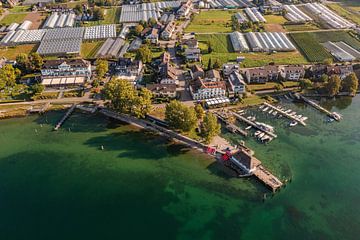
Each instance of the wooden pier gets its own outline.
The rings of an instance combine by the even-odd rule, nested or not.
[[[341,115],[335,112],[331,112],[328,110],[324,108],[312,100],[309,99],[300,94],[297,93],[296,95],[295,93],[295,97],[302,100],[321,112],[325,113],[328,116],[332,118],[337,121],[340,121],[342,117],[341,116]]]
[[[261,165],[260,165],[253,171],[253,175],[255,176],[261,181],[274,192],[275,192],[283,186],[283,183],[276,177]]]
[[[226,118],[227,117],[224,117],[217,113],[215,113],[218,119],[222,121],[225,125],[226,129],[233,133],[238,133],[246,137],[247,135],[248,137],[248,132],[247,132],[234,124],[230,123]]]
[[[71,107],[61,119],[58,123],[54,128],[55,131],[57,131],[67,119],[73,112],[75,109],[77,105],[78,104],[73,104]]]
[[[244,122],[249,125],[250,125],[255,128],[261,131],[274,138],[277,138],[277,135],[270,131],[266,130],[265,129],[254,122],[234,112],[231,112],[231,114],[232,114],[239,120]]]
[[[297,118],[282,110],[266,102],[264,102],[264,106],[265,104],[266,106],[271,108],[275,110],[284,116],[290,119],[299,123],[304,126],[306,126],[306,123],[303,121]]]

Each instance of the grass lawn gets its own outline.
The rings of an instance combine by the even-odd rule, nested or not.
[[[317,30],[320,28],[316,26],[316,25],[308,23],[309,24],[292,24],[284,25],[285,30],[290,32],[297,31],[308,31]]]
[[[232,15],[238,11],[224,10],[212,10],[210,11],[202,11],[197,15],[195,15],[193,20],[185,30],[185,32],[208,33],[223,33],[232,32],[232,28],[231,19]]]
[[[233,52],[233,49],[232,44],[230,38],[228,34],[201,34],[196,36],[197,40],[201,43],[201,48],[206,49],[208,48],[209,43],[214,52],[220,53],[224,53]]]
[[[36,50],[37,46],[36,44],[24,44],[26,45],[21,45],[13,47],[4,48],[0,48],[0,56],[6,57],[8,59],[15,60],[16,56],[21,53],[25,53],[28,54]]]
[[[257,105],[262,104],[266,100],[261,97],[257,95],[252,95],[242,99],[241,102],[236,106],[241,107],[245,107]]]
[[[82,43],[81,48],[81,55],[82,57],[87,59],[92,58],[94,58],[95,55],[104,42],[105,41],[97,41],[93,42],[86,42]]]
[[[352,12],[349,11],[343,7],[339,4],[333,3],[335,4],[327,4],[327,7],[334,11],[341,16],[359,25],[360,23],[360,14],[356,14]]]
[[[18,23],[22,23],[27,15],[29,13],[17,13],[15,14],[9,14],[4,17],[0,22],[0,24],[8,25],[15,22]]]
[[[104,20],[96,21],[89,21],[85,23],[85,26],[91,26],[107,24],[117,24],[120,16],[121,10],[122,9],[118,7],[114,7],[112,8],[104,8],[104,12],[105,16],[104,15]]]
[[[310,62],[321,62],[328,58],[332,58],[331,54],[327,52],[325,48],[320,44],[329,41],[337,42],[342,41],[346,43],[356,49],[360,51],[360,42],[349,34],[348,32],[344,31],[332,31],[330,32],[317,32],[295,33],[291,33],[290,35],[302,52]]]
[[[31,8],[28,6],[16,6],[10,9],[9,10],[10,13],[17,13],[31,11]]]
[[[284,81],[286,82],[282,82],[282,84],[285,88],[294,87],[298,87],[300,83],[301,82],[293,81]]]
[[[267,82],[264,84],[251,84],[247,85],[247,87],[250,91],[254,91],[267,90],[275,89],[276,86],[281,84],[273,82]]]
[[[283,16],[279,15],[264,15],[265,20],[266,19],[268,24],[280,24],[282,25],[286,23],[287,21]]]

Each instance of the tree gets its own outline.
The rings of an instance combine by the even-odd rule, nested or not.
[[[202,106],[200,105],[202,104],[196,104],[194,108],[194,109],[196,113],[197,118],[198,120],[202,120],[205,114],[205,112]]]
[[[37,83],[33,85],[32,85],[30,89],[33,95],[41,94],[44,90],[45,89],[44,85],[40,84],[41,83]]]
[[[152,58],[152,53],[148,46],[147,45],[143,45],[137,50],[136,55],[136,59],[140,60],[144,63],[148,63],[151,62]]]
[[[220,64],[218,59],[216,59],[215,63],[213,65],[213,69],[219,69],[220,68]]]
[[[96,7],[95,9],[94,7],[93,14],[94,20],[103,20],[104,18],[104,13],[103,9],[102,9],[98,7]]]
[[[213,59],[209,58],[208,63],[207,70],[211,70],[212,68],[212,60]]]
[[[341,84],[341,80],[339,76],[337,75],[332,75],[329,79],[328,83],[326,84],[325,88],[329,96],[333,97],[334,96],[338,94],[340,90]]]
[[[323,63],[328,66],[333,64],[333,59],[332,58],[328,58],[324,60]]]
[[[99,79],[105,78],[104,77],[106,73],[107,73],[109,69],[108,68],[108,62],[105,60],[104,60],[101,59],[96,62],[96,72]]]
[[[312,83],[311,80],[307,79],[303,79],[305,80],[300,80],[300,84],[299,84],[302,90],[303,89],[308,89],[312,87]]]
[[[34,52],[30,54],[29,57],[30,69],[31,67],[32,71],[40,71],[42,67],[43,63],[43,58],[38,54],[40,53]]]
[[[206,143],[210,143],[212,139],[220,133],[221,126],[220,125],[217,121],[217,119],[215,115],[209,112],[205,115],[205,116],[201,126],[201,131]]]
[[[195,110],[191,107],[188,107],[185,105],[176,100],[175,100],[170,102],[170,103],[166,105],[165,115],[165,119],[171,128],[177,129],[186,132],[193,130],[196,127],[197,123],[197,119]]]
[[[138,35],[139,36],[143,30],[145,28],[143,26],[139,24],[139,26],[138,24],[135,28],[135,32],[137,36]]]
[[[74,9],[74,10],[77,15],[79,15],[83,13],[83,9],[81,5],[79,4],[77,4]]]
[[[106,84],[104,90],[105,95],[106,99],[111,100],[110,107],[115,110],[122,113],[134,115],[135,117],[142,118],[146,116],[150,112],[151,108],[151,101],[152,93],[146,89],[142,89],[139,91],[136,90],[133,85],[126,80],[117,79],[113,79]]]
[[[154,18],[150,18],[148,21],[149,26],[153,27],[157,24],[157,20]]]
[[[20,73],[19,71],[21,70],[16,69],[11,65],[9,64],[7,64],[1,68],[0,69],[0,91],[5,89],[8,88],[14,87],[16,84],[16,79],[19,75]]]
[[[355,96],[356,93],[358,89],[359,83],[359,81],[355,73],[351,73],[350,75],[346,76],[344,80],[342,82],[342,87],[343,91],[349,92],[349,95],[354,96]]]
[[[322,74],[319,80],[320,82],[327,83],[329,79],[329,76],[326,74]]]
[[[29,62],[28,55],[24,53],[19,53],[21,54],[17,55],[16,60],[16,67],[20,69],[23,73],[27,72],[30,64]]]

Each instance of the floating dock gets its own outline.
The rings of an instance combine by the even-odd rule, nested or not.
[[[270,131],[264,129],[263,127],[252,121],[234,112],[231,112],[231,114],[232,114],[239,120],[244,122],[249,125],[250,125],[255,128],[261,131],[274,138],[277,138],[277,135]]]
[[[75,109],[77,105],[78,104],[73,104],[71,107],[61,119],[58,123],[54,128],[55,131],[57,131],[67,119],[73,112]]]
[[[306,123],[303,121],[299,119],[294,116],[293,116],[286,112],[266,102],[264,102],[264,106],[265,104],[266,106],[271,108],[275,110],[279,113],[288,118],[299,123],[304,126],[306,126]]]
[[[325,113],[328,116],[334,119],[334,120],[339,121],[342,119],[341,115],[335,112],[331,112],[328,110],[324,108],[312,100],[309,99],[300,94],[295,94],[295,97],[302,100],[321,112]]]

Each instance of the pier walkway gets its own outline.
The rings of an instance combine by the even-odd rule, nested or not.
[[[75,109],[77,105],[78,104],[73,104],[71,107],[61,119],[58,123],[54,128],[55,131],[57,131],[67,119],[73,112]]]
[[[300,94],[296,93],[295,96],[296,98],[301,99],[308,104],[321,112],[325,113],[328,116],[332,118],[337,121],[340,121],[342,117],[341,116],[341,115],[335,112],[331,112],[328,110],[324,108],[318,104],[314,101],[307,98]]]
[[[244,130],[234,124],[230,123],[226,118],[226,117],[221,116],[219,113],[215,112],[216,115],[218,119],[222,121],[226,126],[224,127],[230,131],[234,133],[238,133],[246,137],[247,135],[248,137],[248,133]]]
[[[272,189],[273,192],[277,191],[279,189],[283,186],[283,184],[280,180],[267,170],[261,165],[260,165],[253,171],[253,175],[255,176],[267,186]]]
[[[264,129],[264,128],[252,121],[251,121],[248,119],[234,112],[231,112],[237,119],[244,122],[249,125],[250,125],[259,130],[274,138],[277,138],[277,135],[272,132],[269,131]]]
[[[264,106],[265,104],[266,106],[271,108],[275,110],[284,116],[290,119],[299,123],[304,126],[306,126],[306,123],[303,121],[293,116],[288,113],[287,113],[284,111],[266,102],[264,102]]]

